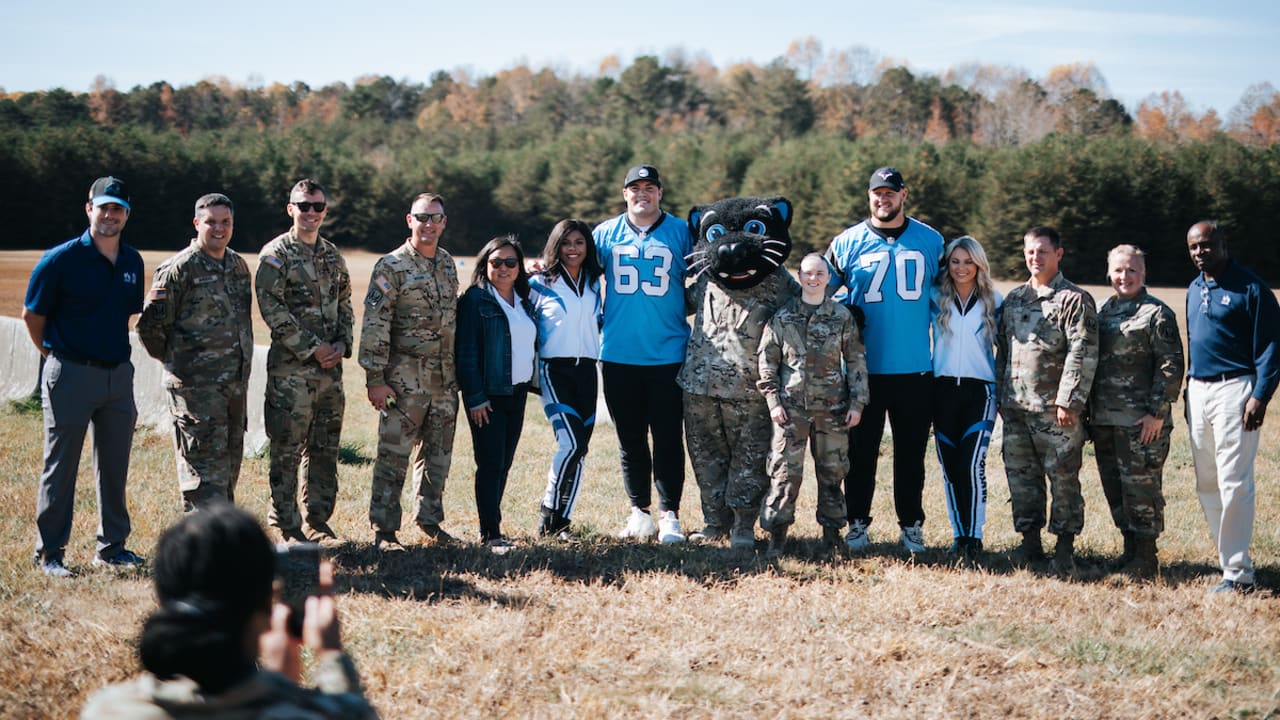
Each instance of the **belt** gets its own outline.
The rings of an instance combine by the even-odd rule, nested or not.
[[[1236,369],[1223,373],[1209,376],[1193,377],[1192,379],[1202,382],[1209,383],[1218,383],[1248,375],[1252,375],[1256,372],[1251,369]]]
[[[105,369],[114,369],[123,363],[119,362],[108,362],[85,357],[58,350],[50,353],[60,361],[83,365],[96,368]]]
[[[594,358],[582,357],[551,357],[549,358],[542,358],[543,361],[553,365],[566,365],[575,366],[587,364],[593,365],[597,362]]]
[[[991,385],[993,382],[977,378],[965,377],[943,376],[936,376],[935,380],[944,382],[958,386],[963,385]]]

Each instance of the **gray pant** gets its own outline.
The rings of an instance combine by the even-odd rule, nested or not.
[[[99,514],[97,555],[108,559],[123,550],[131,528],[125,497],[126,484],[132,437],[137,414],[133,392],[133,366],[127,362],[111,369],[88,366],[50,356],[45,363],[41,382],[44,417],[44,467],[40,480],[37,509],[37,554],[48,559],[61,559],[71,532],[77,474],[86,432],[92,423],[94,452],[93,457]]]

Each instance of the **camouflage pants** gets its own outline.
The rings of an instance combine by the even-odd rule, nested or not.
[[[684,425],[689,454],[700,493],[704,520],[708,525],[726,528],[731,524],[734,509],[757,511],[769,482],[765,470],[771,436],[769,410],[762,396],[746,400],[729,400],[685,393],[684,398]]]
[[[302,478],[302,500],[308,525],[314,526],[328,521],[332,514],[338,490],[337,461],[341,428],[345,403],[341,374],[331,372],[316,376],[298,374],[269,377],[265,391],[264,424],[270,443],[269,481],[272,505],[268,515],[269,524],[284,531],[300,529],[301,520],[296,499],[300,474]]]
[[[186,513],[216,502],[234,502],[234,494],[242,463],[245,432],[247,428],[247,382],[234,381],[223,384],[169,388],[168,402],[174,425],[174,441],[178,480]]]
[[[1100,479],[1115,524],[1121,531],[1129,531],[1139,537],[1158,537],[1164,528],[1163,509],[1165,504],[1162,492],[1162,470],[1169,451],[1172,423],[1166,422],[1159,435],[1151,444],[1143,445],[1140,441],[1140,426],[1090,426],[1090,433],[1093,440]]]
[[[807,443],[813,454],[817,484],[816,520],[823,527],[842,528],[846,523],[846,508],[842,485],[850,463],[848,453],[848,432],[841,419],[828,410],[814,413],[799,409],[787,408],[788,422],[782,425],[773,424],[772,446],[769,458],[769,473],[771,477],[771,487],[761,510],[761,528],[767,531],[786,528],[794,523],[795,507],[803,477],[804,457]]]
[[[1069,427],[1059,427],[1056,423],[1056,411],[1030,412],[1009,408],[1001,410],[1004,422],[1003,455],[1011,498],[1015,532],[1035,531],[1045,527],[1046,486],[1044,481],[1047,475],[1052,499],[1048,528],[1053,534],[1079,534],[1084,524],[1084,504],[1079,481],[1085,432],[1080,421]]]
[[[401,497],[411,452],[417,449],[413,467],[414,494],[417,499],[416,522],[421,525],[440,525],[443,520],[442,496],[450,469],[458,407],[458,393],[441,388],[438,393],[409,395],[397,393],[396,406],[385,411],[380,418],[377,459],[374,466],[369,514],[370,525],[377,532],[395,532],[401,528]]]

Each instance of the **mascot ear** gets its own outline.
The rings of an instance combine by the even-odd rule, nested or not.
[[[765,199],[767,203],[773,206],[774,211],[781,220],[784,226],[788,228],[791,224],[793,207],[790,201],[782,196],[773,196]]]
[[[698,205],[691,208],[687,217],[690,234],[695,238],[700,237],[700,221],[707,206],[702,205]]]

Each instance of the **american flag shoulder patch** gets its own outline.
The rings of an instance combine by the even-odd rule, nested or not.
[[[149,293],[148,299],[152,301],[161,301],[167,299],[167,288],[163,286],[153,286]]]
[[[277,269],[284,267],[282,261],[278,258],[272,255],[264,255],[259,259],[263,262]]]
[[[391,288],[391,284],[385,275],[378,275],[374,281],[375,285],[383,292],[389,292]]]

